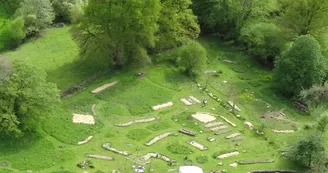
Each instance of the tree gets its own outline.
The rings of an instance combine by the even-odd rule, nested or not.
[[[196,41],[194,41],[190,43],[183,46],[179,48],[178,52],[178,56],[179,56],[176,61],[177,61],[178,66],[190,76],[193,77],[199,77],[203,72],[204,68],[206,65],[207,56],[206,49]]]
[[[55,84],[49,83],[46,80],[46,73],[41,70],[21,62],[15,62],[14,67],[15,71],[10,75],[9,80],[2,85],[0,85],[0,135],[14,135],[18,136],[22,134],[25,130],[32,129],[37,125],[37,120],[59,102],[59,91]]]
[[[266,20],[270,15],[270,14],[278,9],[278,6],[275,0],[216,0],[193,0],[193,9],[195,13],[198,17],[200,22],[202,31],[213,32],[220,34],[223,38],[228,39],[234,39],[238,38],[240,30],[249,20],[253,20],[258,19],[259,21]]]
[[[321,163],[322,164],[325,159],[325,151],[323,141],[323,137],[321,133],[313,133],[311,134],[306,136],[295,143],[289,145],[286,152],[284,154],[285,157],[289,160],[297,163],[303,166],[308,166],[306,167],[311,168],[312,166],[319,167]]]
[[[271,63],[274,62],[275,57],[279,55],[281,52],[284,42],[285,42],[283,37],[281,36],[283,35],[279,28],[274,24],[272,23],[267,23],[261,22],[255,21],[257,22],[252,22],[246,25],[241,29],[240,40],[246,47],[248,53],[253,56],[261,58],[263,60]]]
[[[0,7],[2,7],[7,16],[12,16],[17,8],[18,8],[20,0],[0,0]]]
[[[191,0],[162,0],[161,3],[162,8],[161,12],[161,16],[158,21],[159,29],[157,33],[158,38],[158,42],[156,44],[156,49],[160,50],[170,48],[184,44],[191,40],[198,38],[200,30],[199,26],[197,22],[197,17],[193,13],[191,9],[189,8],[192,3]]]
[[[70,22],[71,20],[70,15],[70,11],[74,8],[76,1],[77,0],[51,0],[52,5],[55,13],[56,15],[56,21],[66,22]]]
[[[25,32],[27,36],[33,35],[37,33],[41,30],[44,29],[51,24],[55,17],[55,12],[54,14],[53,9],[49,0],[23,0],[20,5],[20,6],[17,10],[15,16],[17,17],[22,16],[25,22],[24,26]]]
[[[292,47],[291,47],[276,60],[275,65],[273,80],[274,88],[281,93],[290,96],[295,96],[299,94],[303,89],[307,89],[315,84],[319,84],[323,81],[327,67],[326,62],[321,52],[319,43],[312,37],[307,35],[308,36],[301,36],[296,39]]]
[[[136,62],[142,64],[150,63],[150,59],[147,53],[147,48],[155,46],[156,38],[155,34],[158,30],[158,26],[157,22],[160,14],[161,5],[159,0],[135,0],[131,1],[113,0],[90,0],[85,10],[85,15],[80,27],[76,29],[75,37],[78,41],[81,49],[81,54],[83,57],[96,58],[94,57],[106,58],[110,65],[117,66],[121,66],[131,62]]]
[[[327,21],[328,19],[328,1],[324,0],[295,0],[293,1],[287,1],[287,6],[281,18],[281,24],[290,31],[298,36],[302,35],[311,34],[319,34],[323,32],[327,29],[328,25]]]
[[[0,42],[2,42],[4,43],[3,47],[4,49],[8,49],[17,48],[21,41],[25,36],[24,27],[24,22],[23,18],[20,17],[13,20],[9,20],[5,22],[0,30]]]

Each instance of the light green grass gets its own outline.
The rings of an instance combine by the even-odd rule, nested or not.
[[[42,31],[44,36],[40,38],[35,38],[31,40],[27,43],[22,45],[15,51],[7,53],[15,60],[19,61],[23,60],[36,66],[45,70],[48,74],[48,80],[54,83],[56,83],[59,88],[62,89],[86,79],[104,68],[104,64],[97,62],[97,59],[90,60],[90,63],[79,59],[78,50],[79,50],[77,44],[73,40],[70,34],[70,27],[63,28],[49,29]]]
[[[306,123],[311,122],[309,117],[296,110],[288,101],[277,95],[271,90],[268,80],[272,74],[269,70],[263,69],[255,62],[240,53],[230,45],[218,43],[215,39],[204,38],[200,40],[208,52],[209,59],[207,69],[221,70],[223,74],[218,78],[211,78],[208,89],[225,102],[229,99],[230,88],[234,86],[236,93],[236,103],[242,109],[240,115],[253,123],[256,127],[263,123],[266,127],[266,137],[262,137],[252,132],[238,119],[230,113],[217,102],[208,97],[203,91],[198,90],[197,84],[185,77],[175,68],[168,64],[156,65],[143,69],[148,75],[143,78],[135,77],[137,70],[114,71],[86,86],[84,91],[64,100],[62,107],[57,109],[52,115],[45,119],[43,125],[44,131],[39,129],[40,139],[30,138],[28,142],[12,145],[7,152],[8,143],[0,145],[0,161],[4,160],[10,163],[10,170],[26,172],[27,169],[44,172],[80,172],[84,171],[74,165],[86,159],[85,154],[95,154],[106,155],[114,157],[116,161],[107,161],[91,159],[96,169],[86,169],[90,173],[94,173],[98,171],[107,172],[126,167],[125,173],[132,173],[131,165],[134,163],[124,157],[102,149],[101,145],[106,142],[110,142],[117,149],[127,151],[132,154],[131,158],[139,157],[149,152],[159,152],[177,161],[179,165],[169,166],[161,160],[153,159],[151,165],[155,172],[163,173],[171,169],[175,169],[184,164],[186,154],[193,164],[203,168],[205,173],[211,170],[226,169],[230,172],[241,173],[261,169],[294,169],[301,172],[305,171],[280,157],[279,149],[300,136],[304,131],[288,135],[279,135],[271,133],[271,128],[294,128],[291,123],[262,120],[259,116],[268,111],[285,109],[286,118],[298,122],[297,127],[301,127]],[[18,51],[8,53],[15,59],[23,59],[47,71],[49,75],[49,80],[64,88],[86,78],[96,70],[86,69],[87,65],[76,68],[75,62],[83,63],[78,61],[77,47],[70,37],[68,28],[62,29],[51,29],[44,37],[23,45]],[[217,115],[222,115],[237,124],[237,128],[229,127],[233,133],[239,132],[247,139],[236,143],[224,138],[229,134],[216,136],[200,122],[190,117],[193,112],[210,112]],[[72,124],[72,113],[92,114],[91,109],[92,104],[96,104],[96,126]],[[236,169],[227,165],[237,160],[254,159],[267,159],[275,158],[275,162],[268,164],[240,165]],[[115,124],[153,116],[160,117],[158,121],[126,127],[117,127]],[[178,100],[191,95],[196,96],[200,101],[204,96],[208,101],[206,108],[200,105],[186,106]],[[170,136],[149,147],[144,144],[156,136],[167,132],[177,133],[177,136]],[[237,149],[242,153],[237,156],[220,160],[213,158],[212,154],[231,152]],[[96,95],[90,92],[101,85],[118,80],[118,84]],[[157,111],[152,111],[151,106],[162,103],[172,101],[175,106]],[[187,143],[191,139],[197,141],[209,148],[205,151],[200,151]],[[195,137],[188,136],[177,132],[181,128],[190,129],[196,133]],[[77,146],[77,142],[91,135],[95,136],[89,143]],[[236,65],[224,63],[217,59],[222,57],[236,61]],[[215,142],[210,142],[206,140],[210,136],[216,138]],[[255,81],[261,83],[258,87],[249,83]],[[201,156],[207,158],[207,162],[199,161]],[[205,84],[206,76],[197,83]],[[61,43],[59,48],[53,48],[57,43]],[[217,166],[217,162],[222,162],[224,166]],[[223,84],[224,80],[228,81],[227,85]],[[64,148],[57,147],[64,144]],[[218,121],[224,121],[218,117]],[[236,148],[237,143],[241,144]],[[272,105],[267,108],[267,104]],[[60,157],[56,157],[59,153]]]

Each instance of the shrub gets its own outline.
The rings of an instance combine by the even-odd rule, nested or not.
[[[175,142],[175,143],[168,144],[167,147],[167,148],[171,153],[176,154],[188,155],[194,152],[188,147],[179,143]]]
[[[305,36],[301,36],[297,38],[293,46],[286,51],[283,55],[276,60],[275,65],[273,81],[275,89],[279,92],[288,96],[295,96],[299,94],[303,89],[308,89],[313,85],[321,83],[325,77],[325,73],[327,68],[327,61],[322,54],[320,44],[311,36],[307,35]]]
[[[280,30],[276,25],[271,23],[258,22],[256,23],[251,23],[242,28],[241,33],[240,40],[244,43],[247,48],[247,52],[251,55],[256,56],[268,61],[273,62],[275,57],[280,54],[283,43],[283,40],[280,35],[281,35],[281,31]]]
[[[199,155],[196,159],[198,163],[203,164],[208,162],[208,157],[204,155],[200,156]]]
[[[179,67],[189,75],[189,76],[194,77],[198,77],[202,74],[205,67],[207,58],[207,54],[205,48],[201,46],[198,42],[194,41],[190,43],[179,48],[179,52],[178,54],[179,56],[176,61]]]
[[[0,31],[0,42],[2,42],[4,43],[3,48],[6,49],[10,49],[18,47],[18,46],[21,42],[21,40],[25,37],[24,28],[24,19],[20,17],[12,21],[5,21],[4,25]],[[0,48],[1,50],[1,46]]]

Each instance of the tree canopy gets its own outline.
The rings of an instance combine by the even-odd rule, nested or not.
[[[324,80],[326,69],[327,69],[326,60],[322,55],[319,43],[312,37],[307,35],[298,37],[292,47],[291,47],[276,60],[275,65],[273,83],[274,81],[274,87],[280,92],[286,95],[291,96],[295,96],[299,94],[303,89],[307,89],[316,84],[320,84]]]
[[[34,128],[38,124],[36,120],[37,120],[49,110],[59,102],[59,91],[55,84],[50,83],[46,81],[46,73],[43,71],[32,66],[25,64],[21,62],[15,62],[13,66],[14,70],[9,77],[8,81],[4,82],[0,87],[0,134],[5,135],[15,135],[19,136],[26,130]]]
[[[82,57],[106,57],[111,65],[125,65],[129,61],[133,61],[146,62],[150,60],[147,54],[147,47],[155,47],[156,38],[155,34],[158,29],[157,21],[159,17],[161,7],[159,0],[144,0],[128,1],[114,0],[110,1],[104,0],[90,0],[87,7],[86,7],[84,19],[81,24],[80,31],[76,37],[80,44]]]
[[[323,32],[327,29],[328,25],[327,21],[328,19],[328,1],[324,0],[296,0],[292,1],[286,1],[286,6],[283,14],[281,17],[281,22],[283,26],[284,26],[293,33],[299,36],[299,35],[314,34],[318,34]]]

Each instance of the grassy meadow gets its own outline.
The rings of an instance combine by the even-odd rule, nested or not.
[[[5,173],[33,171],[43,173],[85,172],[75,165],[84,160],[91,160],[95,168],[85,169],[89,173],[107,173],[121,168],[123,173],[132,173],[133,160],[150,152],[157,152],[176,160],[178,164],[174,166],[169,166],[162,160],[154,159],[145,167],[159,173],[167,172],[185,164],[184,157],[188,157],[194,165],[200,166],[206,172],[225,169],[232,173],[245,173],[252,170],[267,169],[290,169],[302,172],[302,168],[298,168],[280,157],[278,150],[304,133],[303,126],[311,122],[311,117],[302,113],[293,107],[291,103],[273,92],[270,88],[271,71],[263,68],[255,61],[244,55],[229,43],[220,43],[212,38],[203,38],[199,40],[208,52],[208,63],[207,70],[221,71],[220,76],[208,76],[204,74],[203,78],[195,82],[187,78],[174,66],[166,64],[155,64],[147,68],[115,71],[108,72],[103,76],[87,85],[83,91],[73,96],[62,100],[62,105],[51,112],[47,112],[45,117],[37,132],[28,133],[18,141],[1,140],[0,147],[0,162],[5,161],[10,164],[6,167],[0,167],[0,171]],[[56,84],[62,90],[86,79],[96,73],[105,69],[105,65],[96,59],[90,60],[79,60],[78,48],[71,36],[69,27],[56,29],[48,29],[41,38],[30,41],[14,51],[7,52],[13,59],[19,61],[23,60],[45,70],[48,74],[48,80]],[[200,122],[189,116],[196,112],[208,112],[219,116],[223,116],[235,123],[238,127],[229,127],[231,133],[220,135],[215,135]],[[258,135],[252,131],[238,118],[232,114],[221,104],[209,97],[208,92],[213,93],[224,103],[233,98],[241,111],[239,115],[243,118],[253,123],[255,127],[264,126],[265,137]],[[72,113],[91,114],[91,106],[96,103],[96,125],[72,124]],[[249,159],[275,159],[273,163],[247,165],[239,165],[236,169],[228,165],[239,160]],[[118,127],[114,124],[155,116],[161,119],[154,122],[134,125],[127,127]],[[188,106],[184,105],[179,99],[191,95],[201,100],[205,97],[209,102],[204,108],[199,104]],[[109,142],[117,149],[127,151],[132,154],[128,159],[120,155],[104,150],[101,146],[104,142]],[[286,115],[285,120],[267,119],[262,119],[261,115],[266,112],[283,110]],[[167,132],[177,133],[177,136],[170,136],[149,147],[144,144],[156,136]],[[118,84],[98,94],[91,94],[92,90],[102,85],[119,80]],[[86,158],[84,154],[97,154],[115,157],[115,161],[106,161]],[[240,155],[224,159],[213,159],[213,155],[235,151],[237,147]],[[170,101],[174,102],[174,106],[157,111],[153,111],[150,107]],[[239,132],[246,140],[235,142],[224,138],[229,134]],[[207,151],[200,151],[186,142],[192,139],[208,147]],[[198,134],[194,137],[187,136],[177,132],[181,128],[190,129]],[[296,130],[295,134],[274,134],[270,129],[285,130]],[[81,146],[76,143],[91,135],[95,137],[88,143]],[[199,90],[197,84],[205,85],[208,81],[208,91]],[[139,72],[147,72],[147,77],[139,78],[134,75]],[[213,142],[207,141],[208,136],[217,140]],[[230,60],[236,63],[227,63],[221,60]],[[161,56],[170,56],[169,51]],[[219,162],[223,162],[223,166],[218,166]],[[217,121],[224,121],[217,116]]]

